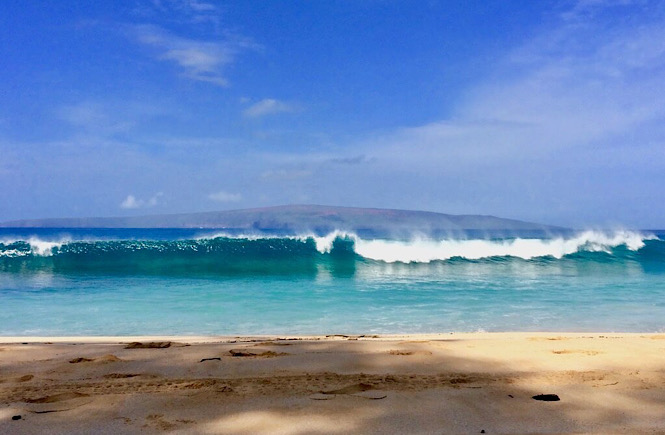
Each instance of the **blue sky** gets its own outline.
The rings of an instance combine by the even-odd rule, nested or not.
[[[488,214],[569,226],[665,227],[665,4],[657,1],[390,1],[276,1],[142,0],[99,2],[5,0],[0,5],[0,220],[49,217],[138,215],[242,208],[297,203],[416,209],[458,214]]]

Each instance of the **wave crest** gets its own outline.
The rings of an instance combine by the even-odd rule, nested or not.
[[[645,241],[657,237],[630,231],[618,231],[611,234],[595,231],[586,231],[570,238],[538,239],[524,239],[520,238],[499,240],[469,239],[446,239],[442,240],[416,239],[406,242],[391,240],[369,240],[355,239],[355,252],[365,258],[384,262],[423,263],[446,260],[453,258],[463,258],[471,260],[494,257],[515,257],[529,260],[540,257],[553,257],[558,259],[582,251],[611,253],[613,248],[623,246],[632,251],[637,251],[645,245]]]

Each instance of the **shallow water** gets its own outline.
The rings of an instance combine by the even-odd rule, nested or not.
[[[244,334],[417,333],[459,331],[592,331],[661,332],[665,330],[665,243],[662,232],[579,233],[547,237],[469,238],[416,238],[409,240],[368,239],[351,234],[285,236],[202,233],[196,230],[58,230],[2,229],[0,235],[0,335],[29,335]]]

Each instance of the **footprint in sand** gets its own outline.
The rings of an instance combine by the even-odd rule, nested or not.
[[[411,356],[415,355],[428,356],[432,355],[432,352],[430,351],[419,350],[415,351],[397,350],[391,350],[387,352],[391,355],[402,356]]]
[[[294,343],[279,341],[275,342],[271,341],[265,341],[267,342],[262,342],[254,344],[254,347],[261,346],[289,346],[293,344]]]
[[[602,353],[604,352],[589,350],[567,350],[566,349],[562,350],[552,351],[553,354],[561,355],[564,354],[582,354],[592,356],[597,355]]]
[[[112,373],[102,376],[107,379],[123,379],[135,377],[140,376],[140,374],[130,373]]]
[[[386,398],[388,396],[384,392],[374,389],[373,385],[364,383],[357,383],[339,389],[324,391],[311,395],[309,399],[316,400],[329,400],[339,395],[347,395],[364,398],[372,400],[378,400]]]
[[[152,414],[145,418],[146,422],[143,427],[147,428],[150,427],[162,430],[167,431],[175,429],[181,424],[195,424],[196,421],[189,419],[177,419],[174,421],[170,421],[164,418],[164,414]]]
[[[92,398],[87,394],[76,392],[66,392],[42,397],[34,399],[25,399],[24,402],[27,403],[30,411],[36,413],[46,413],[66,411],[76,408],[91,402]]]
[[[68,361],[73,364],[80,363],[94,362],[97,363],[107,363],[118,362],[122,361],[121,359],[112,354],[108,354],[101,357],[95,358],[78,357]]]
[[[165,342],[147,342],[149,343],[134,342],[130,343],[125,346],[125,349],[162,349],[171,347],[173,343],[169,341]]]
[[[268,358],[288,355],[288,353],[281,352],[267,351],[250,351],[242,349],[232,349],[228,352],[234,357],[257,357]]]
[[[78,363],[86,362],[90,362],[94,361],[94,359],[82,357],[78,357],[71,360],[69,362],[73,364]]]

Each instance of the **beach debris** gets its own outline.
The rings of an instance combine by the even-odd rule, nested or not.
[[[259,355],[257,353],[241,350],[235,350],[233,349],[228,352],[234,357],[251,357]]]
[[[130,373],[112,373],[102,376],[107,379],[124,379],[133,377],[140,376],[140,374]]]
[[[549,402],[554,401],[560,401],[560,399],[558,395],[554,394],[540,394],[532,397],[533,399],[541,401],[547,401]]]
[[[125,346],[125,349],[158,349],[169,348],[173,343],[167,340],[166,342],[147,342],[149,343],[134,342],[130,343]]]
[[[415,354],[413,353],[415,352],[411,351],[393,350],[391,350],[387,352],[391,355],[402,356],[407,356]]]
[[[22,418],[22,416],[20,415],[14,415],[13,417],[12,415],[12,420],[16,421],[17,420],[21,420]]]
[[[76,363],[86,362],[90,362],[94,361],[94,359],[82,357],[78,357],[71,360],[68,362],[73,364]]]
[[[16,381],[21,382],[26,382],[32,380],[34,377],[34,375],[30,374],[22,376]]]
[[[432,351],[422,350],[417,350],[413,351],[407,350],[391,350],[387,352],[391,355],[400,356],[410,356],[417,355],[428,356],[432,355]]]
[[[263,357],[267,358],[281,356],[288,355],[288,353],[269,351],[257,352],[253,352],[245,350],[232,349],[228,352],[234,357]]]
[[[221,358],[219,357],[212,357],[208,358],[204,358],[200,360],[200,362],[211,361],[215,360],[220,361],[221,361]]]

